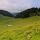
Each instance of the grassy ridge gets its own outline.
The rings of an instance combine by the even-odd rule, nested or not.
[[[40,16],[36,16],[28,18],[20,19],[22,18],[16,19],[8,17],[4,17],[0,18],[0,40],[40,40]]]

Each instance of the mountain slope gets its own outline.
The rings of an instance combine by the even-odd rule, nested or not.
[[[14,14],[17,15],[13,17],[18,18],[26,18],[34,16],[40,16],[40,8],[29,8],[31,9],[27,9],[19,13],[16,14],[18,15]]]
[[[9,12],[4,10],[0,10],[0,15],[12,17],[14,16]]]

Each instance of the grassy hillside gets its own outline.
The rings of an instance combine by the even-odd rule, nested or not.
[[[20,18],[17,19],[8,17],[3,16],[5,17],[0,17],[0,40],[40,40],[40,16],[36,16],[28,18],[22,18],[24,19]]]

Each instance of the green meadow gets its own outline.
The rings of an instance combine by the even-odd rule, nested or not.
[[[0,40],[40,40],[40,16],[36,16],[27,18],[14,18],[8,17],[2,16],[4,17],[0,17]]]

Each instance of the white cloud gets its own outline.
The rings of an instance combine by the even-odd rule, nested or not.
[[[32,0],[28,1],[30,0],[0,0],[0,9],[2,9],[14,12],[16,11],[17,12],[19,10],[23,10],[31,7],[32,5]]]

